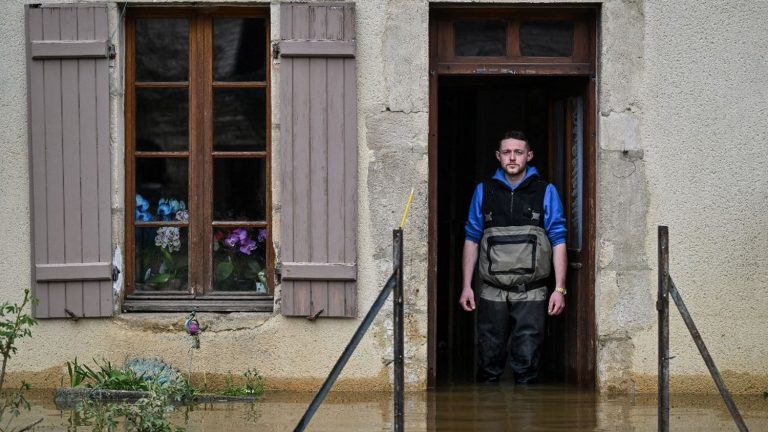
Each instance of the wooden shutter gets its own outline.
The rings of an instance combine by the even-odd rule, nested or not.
[[[283,3],[280,10],[280,76],[282,187],[281,203],[282,215],[281,257],[282,261],[282,314],[296,316],[354,317],[356,313],[357,148],[356,69],[355,61],[354,6],[348,3],[327,3],[323,4]]]
[[[111,281],[110,160],[108,62],[108,26],[106,6],[55,5],[49,6],[26,5],[30,156],[33,253],[34,260],[33,279],[34,294],[40,302],[32,311],[37,318],[111,316],[113,304]]]

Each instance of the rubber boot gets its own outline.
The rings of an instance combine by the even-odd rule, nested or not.
[[[500,301],[489,301],[477,295],[478,316],[477,321],[478,343],[478,363],[477,382],[497,382],[503,373],[508,352],[508,346],[510,323],[509,311],[505,298]]]
[[[510,311],[510,317],[513,322],[513,326],[510,344],[510,364],[515,376],[516,384],[531,384],[538,381],[538,370],[541,348],[545,335],[546,301],[522,301],[508,303]]]

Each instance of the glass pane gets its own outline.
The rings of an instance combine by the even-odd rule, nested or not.
[[[266,81],[265,71],[266,57],[266,35],[265,20],[261,18],[222,18],[214,20],[213,41],[214,46],[213,57],[214,81]]]
[[[188,91],[184,88],[141,88],[136,90],[136,150],[141,151],[186,151],[188,140]]]
[[[454,23],[454,39],[455,43],[454,50],[456,56],[506,56],[506,21],[466,21]]]
[[[189,23],[186,18],[138,18],[135,23],[135,47],[136,81],[141,82],[169,82],[188,81]]]
[[[571,186],[570,209],[571,218],[569,222],[568,237],[568,244],[569,248],[580,250],[582,246],[583,216],[583,132],[584,125],[583,121],[583,97],[569,98],[572,112],[571,124],[572,132],[571,151],[572,155],[571,164]]]
[[[573,24],[570,22],[525,22],[521,24],[520,33],[520,45],[521,55],[526,56],[553,57],[568,57],[572,56],[573,46]]]
[[[246,159],[216,158],[214,162],[214,196],[213,219],[217,221],[247,220],[252,221],[265,221],[266,210],[265,165],[264,159]]]
[[[135,228],[135,291],[186,291],[188,287],[188,230],[184,227]]]
[[[214,151],[263,151],[265,147],[266,98],[264,88],[251,88],[247,89],[214,89]]]
[[[186,202],[188,201],[188,166],[186,158],[136,158],[136,207],[135,218],[136,222],[163,220],[163,221],[176,220],[185,221],[188,217]]]
[[[213,228],[213,279],[214,290],[229,291],[246,291],[267,294],[266,263],[266,248],[267,230],[263,228]]]

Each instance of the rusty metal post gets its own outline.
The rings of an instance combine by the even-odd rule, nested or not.
[[[393,269],[396,279],[396,283],[393,292],[393,316],[394,340],[394,432],[402,432],[404,427],[404,415],[403,411],[404,403],[404,335],[403,310],[404,306],[403,301],[403,229],[395,229],[393,232]]]
[[[669,432],[669,311],[669,300],[668,296],[669,290],[669,265],[668,226],[658,226],[658,294],[656,307],[659,313],[658,318],[658,432]]]
[[[670,276],[669,281],[669,292],[675,303],[696,345],[730,413],[740,432],[747,432],[747,427],[726,386],[697,328],[674,283]]]

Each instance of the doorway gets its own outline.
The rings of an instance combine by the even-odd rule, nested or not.
[[[483,10],[432,10],[430,38],[430,171],[429,386],[473,381],[476,368],[475,314],[463,312],[458,302],[461,290],[461,259],[468,206],[477,183],[491,176],[498,166],[495,154],[500,138],[507,129],[525,131],[534,151],[532,163],[544,178],[555,185],[565,208],[567,220],[569,264],[565,313],[547,319],[547,336],[542,354],[541,371],[544,380],[556,383],[571,383],[587,388],[595,387],[594,249],[595,101],[594,70],[594,24],[592,10],[545,9],[495,10],[493,18],[485,18]],[[574,39],[569,59],[540,57],[525,59],[521,55],[523,28],[527,22],[541,23],[546,19],[554,19],[544,28],[570,28]],[[506,29],[504,44],[497,44],[494,59],[458,55],[458,34],[468,28],[481,32],[492,26]],[[469,37],[474,46],[482,44],[487,35]],[[561,49],[561,57],[570,52]]]

